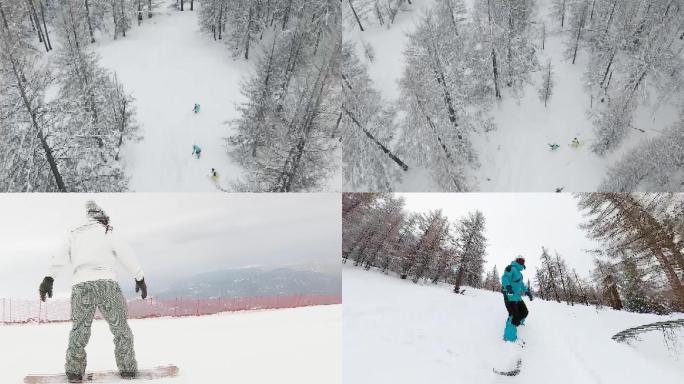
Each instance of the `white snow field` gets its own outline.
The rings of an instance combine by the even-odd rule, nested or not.
[[[245,100],[240,91],[240,81],[249,74],[255,59],[248,61],[232,58],[228,47],[200,30],[198,15],[201,3],[196,3],[194,11],[178,11],[167,8],[174,0],[166,0],[158,5],[159,13],[150,19],[145,19],[141,26],[134,25],[124,38],[115,40],[104,36],[95,51],[101,56],[101,64],[115,73],[126,89],[135,99],[136,117],[141,127],[142,142],[128,145],[123,154],[131,190],[147,192],[170,191],[198,192],[218,190],[209,176],[212,167],[218,171],[221,185],[225,186],[231,180],[241,176],[242,168],[231,160],[225,149],[224,138],[232,132],[227,122],[240,117],[235,107]],[[191,154],[193,143],[202,148],[201,159],[195,159]],[[200,103],[200,114],[193,114],[194,103]]]
[[[678,317],[640,314],[577,305],[573,306],[538,300],[526,303],[530,312],[525,326],[518,333],[527,342],[522,352],[522,370],[518,376],[508,377],[494,374],[492,368],[507,370],[502,364],[511,345],[501,340],[507,315],[501,294],[467,287],[464,295],[455,295],[447,285],[419,285],[374,271],[349,266],[343,268],[343,336],[344,382],[348,384],[381,383],[423,383],[440,384],[467,383],[582,384],[681,383],[684,376],[684,334],[680,339],[678,354],[669,351],[663,343],[662,334],[645,335],[642,340],[626,344],[611,340],[612,335],[626,328]]]
[[[651,92],[651,106],[640,105],[634,119],[635,127],[644,131],[632,130],[619,149],[602,158],[596,155],[589,149],[594,139],[592,122],[587,115],[591,103],[590,96],[583,87],[583,77],[590,53],[580,49],[575,65],[561,55],[568,40],[568,33],[558,33],[558,22],[548,17],[550,0],[539,0],[538,5],[537,20],[545,21],[547,28],[547,38],[544,50],[538,49],[540,66],[545,65],[548,59],[552,61],[555,85],[547,107],[538,99],[538,89],[542,81],[542,70],[532,74],[532,85],[526,86],[522,98],[517,99],[503,87],[503,98],[495,103],[491,113],[497,128],[490,133],[472,133],[471,138],[482,166],[472,172],[476,182],[473,189],[490,192],[505,191],[552,192],[559,188],[567,192],[595,191],[609,166],[615,163],[623,154],[648,137],[657,136],[663,129],[676,121],[678,115],[676,106],[656,100],[655,93]],[[406,7],[411,11],[400,13],[390,28],[367,22],[362,33],[355,24],[345,24],[345,39],[356,42],[357,53],[368,66],[369,75],[386,100],[393,103],[400,97],[398,82],[405,66],[403,51],[408,39],[406,35],[414,30],[425,10],[434,6],[433,0],[419,0]],[[396,191],[440,191],[427,169],[409,163],[410,169],[400,184],[394,186]],[[361,41],[370,44],[375,52],[375,61],[369,62],[365,57]],[[575,136],[581,143],[580,148],[571,148],[569,144]],[[561,145],[557,151],[551,152],[548,146],[551,142]],[[473,0],[466,0],[467,9],[472,10]],[[541,38],[538,43],[541,49]]]
[[[341,304],[290,309],[226,313],[211,316],[133,320],[129,322],[135,337],[136,357],[141,368],[175,363],[180,369],[179,377],[156,380],[152,383],[230,383],[298,384],[341,383]],[[2,364],[0,383],[21,383],[28,373],[63,373],[64,358],[71,323],[50,324],[17,326],[0,326],[0,360]],[[88,348],[88,370],[116,370],[112,338],[106,322],[95,320]]]

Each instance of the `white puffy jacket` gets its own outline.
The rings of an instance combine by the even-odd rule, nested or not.
[[[100,224],[94,221],[90,222],[75,229],[70,232],[68,239],[57,253],[53,255],[48,276],[55,278],[59,271],[65,268],[71,268],[73,274],[72,285],[88,281],[101,280],[116,280],[116,275],[114,269],[117,263],[121,264],[132,277],[139,281],[145,276],[131,248],[115,235],[113,231],[105,232],[105,228]]]

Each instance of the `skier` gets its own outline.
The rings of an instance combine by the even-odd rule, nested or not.
[[[192,154],[192,155],[196,156],[197,159],[199,159],[201,155],[201,149],[198,145],[194,144],[193,143]]]
[[[575,148],[579,147],[580,143],[578,139],[577,138],[576,136],[571,142],[570,146],[573,148]]]
[[[559,148],[559,145],[555,143],[551,144],[548,144],[551,150],[553,151]]]
[[[211,178],[214,182],[218,182],[219,175],[217,171],[213,168],[211,168]]]
[[[559,187],[555,189],[556,194],[557,193],[561,193],[564,189],[564,187]]]
[[[509,315],[506,324],[504,332],[504,341],[515,342],[517,339],[517,326],[524,324],[524,321],[528,314],[526,306],[522,299],[521,295],[526,294],[532,302],[533,297],[528,288],[524,285],[522,272],[525,268],[525,260],[522,256],[518,256],[510,265],[506,267],[501,279],[504,302]]]
[[[121,264],[134,279],[136,292],[140,291],[143,299],[147,298],[147,288],[144,278],[144,274],[136,258],[130,249],[115,236],[107,215],[94,201],[88,201],[85,206],[88,222],[72,230],[62,248],[53,256],[48,275],[43,280],[39,287],[40,299],[44,301],[53,295],[53,284],[55,276],[63,269],[68,267],[72,273],[71,314],[72,325],[66,357],[65,370],[69,383],[81,383],[86,367],[86,347],[90,336],[92,322],[97,308],[107,322],[114,337],[116,363],[121,377],[131,379],[137,377],[138,371],[133,344],[133,334],[127,323],[127,303],[116,280],[114,268],[117,263]]]
[[[193,108],[193,112],[196,114],[199,113],[200,109],[200,105],[197,103],[195,103]]]

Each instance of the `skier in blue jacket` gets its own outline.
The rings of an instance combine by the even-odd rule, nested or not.
[[[533,297],[529,289],[524,285],[522,272],[525,268],[525,260],[522,256],[518,256],[510,265],[506,267],[501,279],[504,302],[509,315],[506,324],[504,332],[504,341],[516,342],[517,338],[517,326],[524,324],[524,321],[528,314],[526,306],[522,299],[522,295],[527,295],[531,301]]]

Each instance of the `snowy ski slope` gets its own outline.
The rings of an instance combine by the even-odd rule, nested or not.
[[[677,110],[674,106],[652,102],[654,106],[639,106],[634,121],[635,127],[644,131],[633,130],[619,149],[603,158],[596,156],[589,148],[594,138],[592,123],[586,113],[591,103],[590,96],[583,87],[585,68],[589,58],[589,52],[580,50],[574,65],[562,56],[568,39],[568,34],[558,32],[560,25],[548,15],[550,0],[539,0],[538,5],[537,20],[545,21],[547,28],[546,48],[541,51],[541,37],[538,42],[539,62],[542,66],[551,58],[554,72],[555,89],[546,109],[538,97],[538,89],[542,80],[542,71],[532,74],[533,84],[526,87],[523,97],[518,100],[504,88],[502,100],[495,102],[491,113],[497,126],[495,131],[487,133],[472,133],[471,137],[482,167],[473,172],[477,184],[474,189],[489,192],[552,192],[561,187],[567,192],[594,191],[603,178],[607,169],[627,151],[646,138],[654,136],[677,120]],[[398,82],[405,65],[403,51],[408,39],[406,35],[414,30],[425,10],[433,7],[433,0],[418,0],[407,6],[410,12],[400,13],[389,29],[370,22],[364,24],[365,32],[361,32],[358,27],[350,23],[345,25],[345,39],[356,42],[357,53],[368,66],[369,74],[376,88],[381,91],[386,101],[394,102],[400,97]],[[411,168],[400,183],[393,187],[398,191],[436,191],[440,189],[426,169],[410,164]],[[371,63],[364,57],[362,42],[370,44],[375,52],[375,61]],[[581,143],[580,148],[572,148],[568,145],[575,136]],[[561,145],[557,151],[551,152],[548,146],[551,142]],[[473,0],[465,0],[469,10],[472,10]]]
[[[500,293],[467,288],[464,295],[454,295],[449,286],[419,285],[374,271],[365,271],[359,267],[344,266],[343,271],[343,336],[344,380],[345,384],[386,383],[420,383],[442,384],[461,383],[588,384],[611,383],[632,384],[654,382],[661,384],[681,383],[684,376],[684,332],[680,331],[678,355],[665,348],[662,334],[652,333],[629,345],[611,340],[611,336],[624,328],[683,316],[663,316],[631,313],[606,309],[599,310],[581,305],[572,306],[539,300],[527,303],[530,314],[525,325],[518,333],[527,343],[522,353],[523,364],[521,373],[515,377],[496,376],[491,368],[500,367],[508,352],[502,336],[507,315]]]
[[[176,364],[180,369],[179,377],[154,381],[154,383],[217,383],[221,382],[298,384],[341,383],[341,304],[291,309],[230,313],[197,317],[148,319],[129,321],[135,337],[136,356],[140,367],[150,367],[166,364]],[[28,373],[63,373],[64,358],[71,322],[40,325],[0,326],[0,360],[2,364],[0,371],[0,383],[20,383]],[[89,370],[115,370],[112,336],[105,321],[94,321],[90,342],[87,348]]]
[[[245,100],[240,92],[240,81],[247,75],[254,62],[231,58],[229,48],[199,30],[198,15],[201,4],[195,4],[195,12],[170,10],[168,0],[159,5],[159,14],[130,30],[125,38],[104,40],[96,50],[101,56],[102,65],[116,73],[126,90],[135,98],[136,116],[141,126],[142,141],[128,146],[123,155],[131,180],[130,189],[137,192],[158,192],[163,191],[188,192],[217,191],[216,187],[209,177],[211,168],[216,168],[220,176],[220,183],[225,186],[229,180],[241,176],[242,168],[231,160],[225,151],[224,138],[231,133],[231,128],[225,123],[239,117],[235,107]],[[202,157],[198,160],[191,155],[193,143],[202,147]],[[201,105],[200,113],[196,115],[191,110],[196,102]]]

